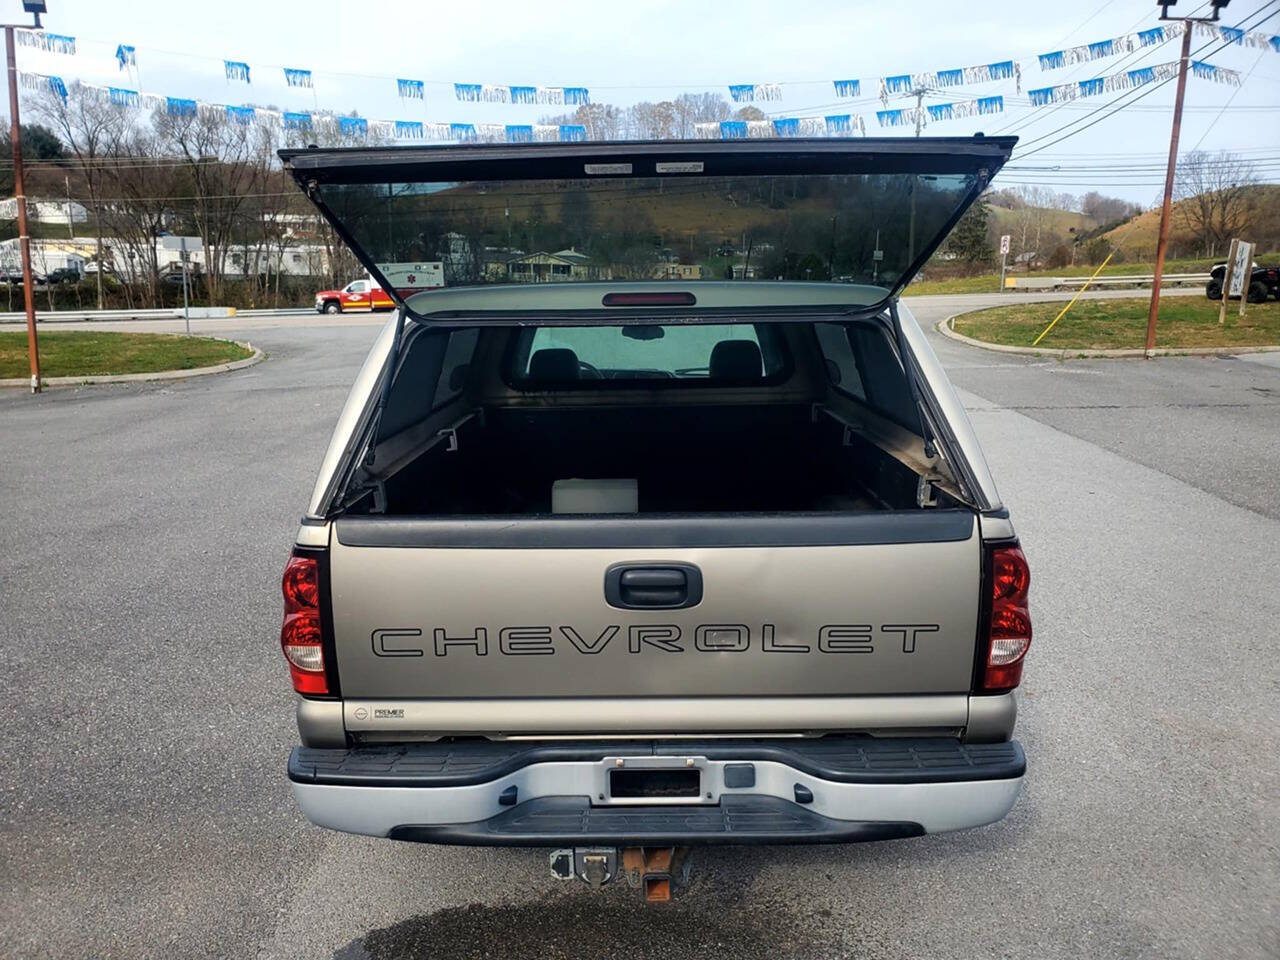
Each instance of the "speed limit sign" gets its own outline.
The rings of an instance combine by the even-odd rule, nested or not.
[[[1000,252],[1002,256],[1007,255],[1010,249],[1010,235],[1002,235],[1000,243]]]

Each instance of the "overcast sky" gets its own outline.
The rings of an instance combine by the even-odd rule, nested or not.
[[[912,131],[876,127],[877,102],[837,100],[830,81],[855,76],[874,95],[873,77],[1017,59],[1022,63],[1022,104],[1011,80],[964,87],[932,101],[1002,94],[1006,113],[931,123],[928,134],[1015,133],[1027,140],[1047,134],[1117,96],[1109,93],[1057,109],[1025,105],[1025,90],[1177,59],[1177,41],[1135,54],[1042,73],[1034,55],[1157,25],[1155,0],[980,0],[900,0],[894,3],[837,0],[565,2],[432,3],[421,0],[185,0],[48,0],[47,30],[77,37],[78,55],[66,56],[19,48],[19,68],[219,103],[268,105],[293,110],[356,110],[368,118],[527,124],[556,108],[456,101],[452,82],[589,87],[593,101],[622,105],[708,89],[727,95],[729,83],[782,82],[784,98],[756,105],[773,116],[861,113],[872,134],[901,135]],[[1170,82],[1135,105],[1005,172],[1007,183],[1035,182],[1074,194],[1095,188],[1147,204],[1158,199],[1175,85]],[[1189,78],[1183,149],[1236,150],[1257,161],[1260,179],[1280,180],[1280,52],[1229,46],[1210,61],[1251,74],[1242,89]],[[1232,0],[1222,22],[1234,25],[1258,10],[1280,11],[1280,0]],[[426,102],[398,100],[393,77],[426,79]],[[281,66],[313,69],[315,90],[288,88],[283,81]],[[129,79],[115,66],[114,51],[122,41],[137,48],[137,73]],[[252,85],[225,81],[222,59],[246,60],[252,69]],[[20,17],[19,0],[0,0],[9,19]],[[1069,169],[1123,163],[1138,170]],[[1280,34],[1279,15],[1258,29]],[[913,105],[900,97],[891,107]]]

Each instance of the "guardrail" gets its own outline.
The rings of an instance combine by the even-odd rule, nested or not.
[[[1088,276],[1070,277],[1009,277],[1006,281],[1007,288],[1015,292],[1021,291],[1066,290],[1077,289],[1087,283],[1092,287],[1132,287],[1139,288],[1150,286],[1154,280],[1154,274],[1100,276],[1090,282]],[[1207,273],[1163,274],[1162,285],[1173,286],[1194,286],[1206,284],[1211,276]]]
[[[182,308],[162,308],[154,309],[82,310],[37,310],[37,323],[81,322],[92,321],[156,321],[181,320],[184,316]],[[190,307],[190,318],[196,320],[286,316],[314,311],[309,307],[245,309],[225,307]],[[0,312],[0,324],[26,324],[25,312]]]

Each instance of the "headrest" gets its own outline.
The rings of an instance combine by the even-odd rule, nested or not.
[[[581,374],[577,354],[570,348],[542,348],[533,353],[529,362],[529,376],[532,380],[553,381],[577,380]]]
[[[742,379],[761,378],[763,374],[763,364],[762,355],[757,343],[749,340],[726,340],[716,344],[711,353],[709,363],[709,376],[713,379]]]

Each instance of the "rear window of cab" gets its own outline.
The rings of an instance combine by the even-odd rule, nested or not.
[[[507,379],[511,385],[523,389],[587,387],[597,389],[612,384],[632,384],[642,380],[646,386],[711,384],[723,385],[775,383],[788,377],[793,366],[784,338],[773,324],[699,324],[524,328],[516,337],[507,359]]]

